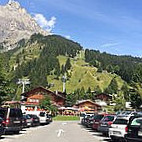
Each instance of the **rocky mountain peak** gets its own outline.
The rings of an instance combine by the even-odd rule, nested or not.
[[[22,7],[20,5],[19,2],[13,0],[9,0],[9,3],[8,1],[7,6],[11,7],[9,8],[13,8],[18,9]]]
[[[15,48],[15,43],[16,43],[20,40],[24,38],[24,39],[28,39],[31,35],[35,33],[39,33],[44,35],[48,35],[49,34],[48,32],[43,30],[36,22],[28,12],[23,8],[21,6],[19,2],[13,0],[9,0],[9,1],[6,5],[2,6],[0,6],[0,50],[2,49],[6,51],[11,49]]]

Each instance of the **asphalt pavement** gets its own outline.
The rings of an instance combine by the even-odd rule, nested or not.
[[[95,132],[90,129],[87,129],[82,126],[78,121],[71,122],[55,121],[48,125],[36,127],[34,128],[28,128],[20,132],[20,134],[16,135],[3,135],[1,139],[0,138],[0,142],[101,142],[99,141],[104,142],[109,141],[109,139],[100,135],[100,133]]]

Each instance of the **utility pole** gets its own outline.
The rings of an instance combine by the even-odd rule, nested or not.
[[[29,79],[19,79],[17,83],[18,84],[22,84],[22,93],[26,92],[25,91],[25,85],[30,84],[30,83]],[[22,98],[23,100],[23,97]]]
[[[66,76],[64,76],[62,77],[63,87],[63,92],[67,91],[66,90]]]

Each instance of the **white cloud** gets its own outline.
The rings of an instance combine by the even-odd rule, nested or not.
[[[108,47],[113,47],[119,45],[121,43],[104,43],[106,44],[102,44],[101,47],[107,48]]]
[[[71,39],[71,37],[72,36],[68,35],[63,36],[67,39]]]
[[[34,14],[34,18],[41,28],[43,28],[43,29],[48,31],[51,32],[54,27],[56,23],[56,17],[53,16],[53,18],[52,16],[50,20],[48,20],[43,16],[45,15],[39,14]]]

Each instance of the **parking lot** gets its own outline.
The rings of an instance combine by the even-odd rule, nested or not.
[[[86,128],[79,123],[79,121],[72,121],[68,122],[60,121],[55,121],[51,123],[51,124],[43,126],[34,127],[23,129],[20,133],[16,135],[10,134],[4,135],[2,136],[0,141],[3,142],[40,142],[38,141],[45,142],[73,142],[71,141],[76,142],[104,142],[109,141],[109,138],[105,137],[102,136],[101,133],[95,132],[88,128]]]

